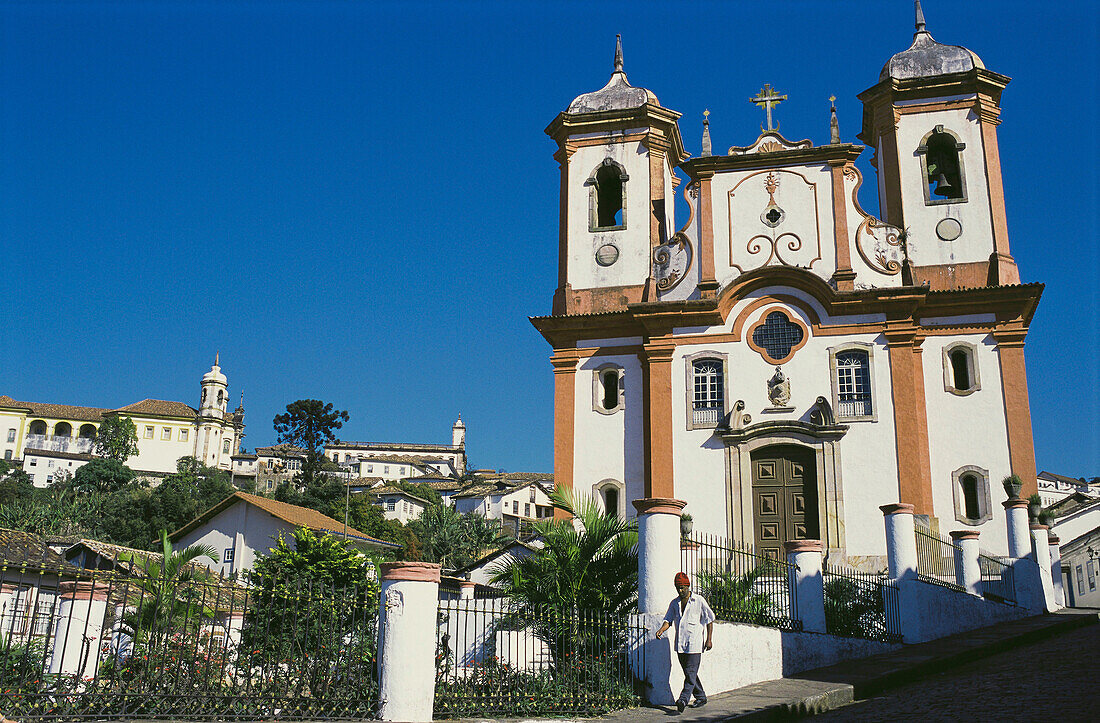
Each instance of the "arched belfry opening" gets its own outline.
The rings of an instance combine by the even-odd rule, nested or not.
[[[966,198],[961,152],[965,147],[954,134],[945,130],[942,125],[937,125],[933,131],[926,136],[916,152],[921,155],[924,175],[926,203],[965,202]]]
[[[587,184],[590,188],[591,200],[590,226],[592,231],[615,230],[626,228],[626,182],[630,179],[624,167],[608,157],[600,164],[589,178]]]

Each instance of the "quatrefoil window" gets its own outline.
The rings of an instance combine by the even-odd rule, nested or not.
[[[777,310],[767,314],[765,318],[752,329],[750,346],[763,355],[767,361],[777,364],[784,362],[806,341],[806,329],[791,319],[785,312]]]

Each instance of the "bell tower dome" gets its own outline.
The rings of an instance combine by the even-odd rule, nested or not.
[[[219,361],[220,354],[216,354],[215,362],[210,371],[203,376],[201,384],[202,392],[200,407],[200,416],[222,418],[226,410],[228,401],[227,378],[220,370]]]
[[[577,96],[545,131],[559,145],[555,157],[561,168],[559,231],[559,280],[553,303],[554,315],[611,311],[624,308],[629,303],[656,299],[652,252],[672,235],[674,202],[673,189],[679,182],[673,168],[687,157],[677,123],[680,114],[661,106],[654,92],[630,85],[624,70],[621,37],[617,37],[613,73],[604,88]]]
[[[915,0],[915,32],[909,48],[892,56],[882,69],[878,83],[858,96],[864,105],[863,126],[859,138],[874,148],[872,161],[878,173],[881,214],[886,223],[905,229],[906,246],[912,279],[907,282],[942,289],[1019,283],[1019,272],[1010,253],[996,129],[1000,122],[1000,95],[1011,79],[986,69],[979,56],[964,47],[940,44],[928,33],[920,0]]]

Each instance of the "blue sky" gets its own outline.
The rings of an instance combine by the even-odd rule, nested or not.
[[[912,2],[469,3],[7,2],[0,6],[0,225],[6,300],[0,311],[4,340],[0,391],[18,399],[117,407],[149,396],[198,404],[199,380],[219,350],[234,398],[244,390],[248,448],[274,441],[270,419],[296,398],[317,397],[350,411],[342,438],[367,441],[449,442],[449,425],[462,413],[473,465],[519,471],[552,469],[552,376],[548,347],[526,319],[548,313],[556,279],[558,171],[544,127],[577,95],[604,85],[611,70],[614,35],[622,32],[628,76],[678,112],[688,150],[698,155],[702,110],[709,107],[715,149],[752,143],[763,114],[746,100],[766,82],[790,96],[775,112],[785,136],[828,142],[828,96],[835,93],[843,140],[855,141],[862,110],[855,94],[873,85],[884,62],[912,40]],[[1093,3],[1065,3],[1052,13],[1031,2],[924,2],[930,32],[941,42],[967,45],[992,69],[1010,76],[999,132],[1011,244],[1024,280],[1047,284],[1026,348],[1038,467],[1076,476],[1100,474],[1100,256],[1097,249],[1097,14]],[[877,208],[873,183],[860,191],[864,208]],[[869,177],[868,150],[859,163]]]

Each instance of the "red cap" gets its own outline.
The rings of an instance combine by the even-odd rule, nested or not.
[[[690,578],[686,573],[682,572],[678,572],[674,578],[674,586],[678,587],[686,585],[690,587]]]

